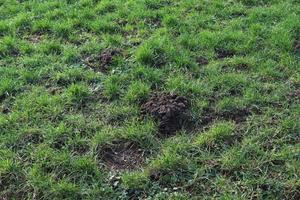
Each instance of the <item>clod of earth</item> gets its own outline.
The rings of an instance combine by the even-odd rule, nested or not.
[[[183,127],[182,126],[183,122],[187,117],[187,110],[189,106],[189,102],[188,102],[187,98],[180,96],[172,94],[161,93],[161,94],[155,93],[157,94],[152,95],[150,99],[146,103],[141,106],[141,114],[145,116],[145,115],[149,115],[153,117],[159,124],[159,129],[161,134],[171,134]]]
[[[107,71],[109,66],[112,62],[113,61],[113,57],[119,54],[119,50],[107,49],[103,51],[102,51],[100,55],[94,56],[90,56],[85,59],[84,62],[86,65],[97,71],[105,72]]]
[[[99,150],[99,157],[105,164],[109,169],[113,171],[130,170],[134,170],[140,168],[145,162],[145,158],[144,151],[136,144],[132,142],[117,141],[110,145],[107,145]]]

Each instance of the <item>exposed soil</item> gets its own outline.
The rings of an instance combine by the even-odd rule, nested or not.
[[[249,116],[251,115],[251,111],[248,109],[236,109],[234,110],[221,113],[218,113],[213,110],[213,109],[210,108],[205,110],[201,117],[201,121],[198,125],[204,129],[202,130],[205,130],[209,127],[207,126],[211,124],[215,121],[222,120],[230,120],[234,121],[238,124],[246,121]]]
[[[162,22],[161,23],[161,19],[158,17],[154,17],[150,18],[147,18],[145,21],[147,24],[155,28],[160,27]]]
[[[16,143],[12,144],[12,147],[16,149],[23,149],[27,147],[29,145],[36,145],[42,143],[44,140],[44,138],[42,134],[33,132],[34,133],[28,133],[21,137]]]
[[[236,68],[238,71],[245,71],[249,70],[250,67],[249,66],[247,63],[241,63],[237,65]]]
[[[241,72],[239,73],[243,72],[248,71],[250,67],[249,66],[247,63],[240,63],[234,66],[228,66],[226,65],[222,66],[221,70],[223,71],[221,72]]]
[[[300,88],[297,89],[293,91],[293,92],[289,94],[289,98],[292,98],[291,101],[297,99],[295,100],[300,99]]]
[[[201,57],[198,57],[196,61],[199,67],[200,66],[207,65],[209,63],[208,59],[205,58],[205,57],[199,56]]]
[[[10,108],[6,105],[2,105],[1,107],[0,105],[0,112],[4,114],[8,114],[10,112]]]
[[[160,93],[154,93],[148,101],[141,106],[141,113],[143,116],[148,115],[152,116],[159,124],[159,129],[161,134],[171,134],[178,130],[182,128],[183,122],[187,117],[187,110],[189,106],[189,102],[188,102],[187,98],[180,96],[172,94]]]
[[[218,49],[216,49],[217,57],[219,59],[229,58],[234,56],[235,54],[235,52],[230,50]]]
[[[66,134],[62,135],[55,139],[52,145],[53,148],[57,149],[61,149],[65,146],[67,145],[69,139],[68,135],[64,135]]]
[[[247,109],[236,109],[231,111],[230,111],[222,113],[221,115],[220,113],[220,117],[223,119],[236,121],[234,122],[239,123],[246,121],[247,117],[252,113]]]
[[[42,39],[43,35],[39,33],[36,33],[36,34],[29,36],[28,40],[33,43],[35,44],[39,43]]]
[[[89,151],[89,146],[87,144],[81,143],[78,143],[71,145],[71,148],[70,146],[72,153],[74,153],[76,155],[83,155]]]
[[[59,87],[50,87],[48,90],[48,92],[52,95],[56,95],[62,93],[62,89]]]
[[[300,52],[300,40],[296,40],[298,41],[295,41],[294,46],[294,48],[296,52]]]
[[[7,95],[6,94],[2,94],[1,96],[0,94],[0,102],[4,101],[6,99]]]
[[[233,13],[230,15],[232,18],[244,17],[248,15],[244,12],[240,11],[237,11]]]
[[[27,144],[29,143],[34,144],[38,144],[43,142],[44,140],[43,136],[41,134],[37,133],[33,133],[25,135],[23,139],[23,143]]]
[[[284,193],[286,198],[284,199],[291,200],[299,200],[300,198],[300,187],[298,186],[297,186],[293,188],[291,187],[287,187],[284,189]]]
[[[109,169],[113,171],[130,170],[134,170],[140,168],[145,162],[145,154],[143,150],[136,144],[132,142],[120,141],[115,141],[117,142],[113,142],[113,144],[102,147],[99,151],[99,157],[105,164]]]
[[[119,54],[120,52],[117,50],[110,49],[106,49],[102,51],[100,55],[94,55],[87,57],[84,61],[85,64],[93,69],[97,71],[105,72],[107,71],[109,66],[112,62],[113,61],[113,57]]]

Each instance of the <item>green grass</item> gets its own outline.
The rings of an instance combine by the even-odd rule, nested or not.
[[[295,0],[210,0],[54,0],[34,1],[0,0],[0,199],[290,199],[300,198],[300,55],[295,46],[300,43],[300,2]],[[159,92],[172,93],[186,97],[190,102],[188,123],[173,135],[162,138],[158,132],[159,125],[153,118],[140,116],[140,107],[152,94]],[[141,167],[118,171],[110,169],[100,155],[105,149],[121,143],[132,143],[142,151],[144,159]],[[108,49],[117,50],[118,54],[112,58],[106,70],[96,70],[85,64],[85,60],[90,57],[95,58],[94,62],[100,62],[99,55]],[[199,64],[204,57],[207,63]]]

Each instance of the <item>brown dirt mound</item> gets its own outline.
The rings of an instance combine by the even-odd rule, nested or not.
[[[110,170],[114,171],[129,170],[134,170],[140,168],[145,162],[144,151],[136,144],[132,142],[125,142],[117,141],[110,145],[108,145],[100,149],[99,156],[100,158]]]
[[[141,114],[144,115],[149,115],[159,122],[159,125],[160,133],[165,134],[169,134],[174,132],[178,130],[182,127],[182,123],[185,118],[187,117],[186,112],[189,106],[188,100],[184,97],[176,95],[163,93],[162,94],[158,94],[156,93],[144,104],[141,107]]]
[[[84,61],[85,64],[93,69],[97,71],[105,72],[108,70],[108,66],[112,63],[113,59],[113,57],[119,54],[119,52],[118,50],[110,49],[106,49],[102,51],[100,55],[95,56],[95,55],[87,57]]]

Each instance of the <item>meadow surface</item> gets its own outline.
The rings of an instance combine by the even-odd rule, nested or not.
[[[0,0],[0,200],[27,199],[45,200],[78,199],[155,199],[159,200],[212,199],[300,199],[300,10],[300,0],[68,0]]]

